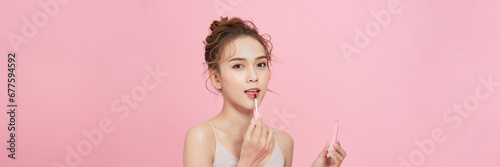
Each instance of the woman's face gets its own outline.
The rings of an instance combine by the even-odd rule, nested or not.
[[[268,83],[270,79],[270,72],[268,66],[268,61],[264,47],[255,39],[249,36],[242,36],[244,37],[239,37],[227,44],[222,53],[221,58],[219,63],[220,73],[219,77],[214,79],[212,77],[212,83],[216,85],[217,88],[221,88],[224,98],[225,103],[229,103],[238,110],[251,110],[255,109],[254,96],[257,95],[258,103],[262,101],[267,91]],[[247,91],[256,88],[259,92],[251,91]]]

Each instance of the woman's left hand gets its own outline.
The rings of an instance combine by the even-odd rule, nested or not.
[[[334,144],[334,148],[337,150],[332,150],[328,148],[329,144],[329,141],[328,141],[316,160],[313,162],[312,167],[340,167],[342,163],[346,156],[346,153],[341,146],[339,141],[337,140]],[[329,154],[330,156],[327,155]]]

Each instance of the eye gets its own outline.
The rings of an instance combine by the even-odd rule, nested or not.
[[[232,68],[235,69],[239,69],[243,67],[243,65],[239,64],[234,65]]]
[[[267,63],[259,63],[257,66],[262,68],[267,66]]]

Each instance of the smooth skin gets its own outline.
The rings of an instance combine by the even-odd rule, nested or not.
[[[248,97],[244,92],[245,90],[256,87],[260,89],[259,96],[257,99],[259,106],[262,101],[266,93],[270,75],[264,48],[257,40],[249,36],[243,36],[235,39],[226,46],[221,54],[223,56],[219,62],[219,72],[212,70],[210,72],[210,79],[212,84],[223,93],[224,103],[220,113],[214,117],[208,120],[215,128],[218,141],[232,154],[238,159],[237,167],[260,167],[265,165],[273,153],[276,141],[274,135],[282,152],[285,163],[284,167],[292,167],[294,141],[288,133],[275,128],[271,129],[262,122],[262,118],[258,119],[256,126],[249,121],[253,119],[254,99]],[[188,130],[184,144],[184,152],[183,159],[184,167],[211,167],[214,159],[216,143],[215,135],[211,126],[206,123],[202,123]],[[332,162],[338,162],[328,157],[318,157],[313,165],[315,167],[331,166]],[[345,154],[339,154],[340,156],[344,155],[337,164],[340,166]],[[336,150],[343,150],[340,146]]]

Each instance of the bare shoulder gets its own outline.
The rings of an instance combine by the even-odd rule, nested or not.
[[[208,124],[206,123],[202,123],[193,127],[188,130],[186,135],[186,139],[197,139],[197,140],[201,139],[206,139],[215,138],[212,127]],[[202,140],[204,141],[206,140]]]
[[[294,143],[293,139],[288,133],[284,131],[279,129],[273,128],[273,130],[275,134],[278,141],[278,143],[283,143],[284,146],[292,146],[293,148],[293,143]]]
[[[211,163],[213,159],[213,154],[215,150],[215,135],[211,126],[206,123],[202,123],[191,128],[187,131],[184,143],[184,152],[183,158],[184,166],[204,166]]]
[[[185,145],[187,144],[203,146],[203,148],[211,148],[206,146],[215,146],[215,135],[212,128],[209,124],[205,123],[201,123],[201,124],[195,126],[189,129],[186,134],[185,141]]]
[[[282,130],[274,128],[273,128],[278,144],[282,152],[284,160],[285,160],[285,167],[291,167],[292,165],[293,154],[294,144],[293,138],[286,132]]]

